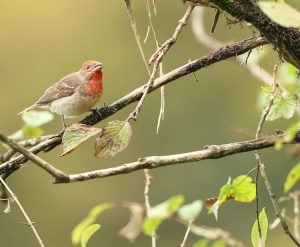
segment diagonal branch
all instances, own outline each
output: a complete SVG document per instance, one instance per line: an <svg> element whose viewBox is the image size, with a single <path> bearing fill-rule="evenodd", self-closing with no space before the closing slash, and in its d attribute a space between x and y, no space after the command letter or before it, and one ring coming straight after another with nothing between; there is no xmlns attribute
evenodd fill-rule
<svg viewBox="0 0 300 247"><path fill-rule="evenodd" d="M267 43L265 39L259 37L257 38L249 38L226 46L213 51L207 55L190 62L163 75L154 80L153 84L149 89L149 93L152 92L161 87L184 76L223 60L245 53L252 49ZM144 88L146 85L139 87L115 102L105 107L98 109L84 119L79 123L90 125L94 125L134 102L138 101L142 97ZM61 135L59 134L50 137L29 150L35 154L43 151L48 151L55 147L61 143ZM5 176L7 176L16 170L20 168L21 165L28 161L28 158L24 157L24 155L20 155L0 165L0 171L5 170Z"/></svg>
<svg viewBox="0 0 300 247"><path fill-rule="evenodd" d="M27 158L36 164L41 168L45 170L53 176L61 180L68 180L68 176L64 173L58 169L51 165L46 161L40 158L40 157L29 151L25 148L21 146L17 143L15 141L11 140L5 136L0 134L0 141L8 145L14 150L22 154Z"/></svg>
<svg viewBox="0 0 300 247"><path fill-rule="evenodd" d="M254 2L258 1L242 0L227 1L221 0L187 0L190 2L201 4L208 3L212 3L221 9L225 11L231 15L239 20L242 20L251 23L254 27L258 29L261 35L267 39L274 47L283 58L288 62L300 69L300 31L295 28L290 28L284 27L274 22L267 17Z"/></svg>

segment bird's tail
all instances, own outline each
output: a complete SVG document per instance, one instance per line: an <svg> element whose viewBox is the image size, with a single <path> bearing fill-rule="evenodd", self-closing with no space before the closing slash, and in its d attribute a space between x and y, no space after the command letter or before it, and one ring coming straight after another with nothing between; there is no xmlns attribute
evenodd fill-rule
<svg viewBox="0 0 300 247"><path fill-rule="evenodd" d="M24 113L25 112L31 111L32 110L38 107L38 105L37 104L33 104L33 105L25 109L17 114L18 115L20 115Z"/></svg>

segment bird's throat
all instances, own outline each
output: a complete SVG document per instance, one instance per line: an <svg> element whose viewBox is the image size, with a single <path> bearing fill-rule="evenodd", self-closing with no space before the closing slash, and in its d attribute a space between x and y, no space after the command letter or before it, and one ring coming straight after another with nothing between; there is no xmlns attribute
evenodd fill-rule
<svg viewBox="0 0 300 247"><path fill-rule="evenodd" d="M102 72L96 72L93 76L90 81L87 82L85 90L85 93L89 95L96 95L101 96L102 94L103 89L102 80Z"/></svg>

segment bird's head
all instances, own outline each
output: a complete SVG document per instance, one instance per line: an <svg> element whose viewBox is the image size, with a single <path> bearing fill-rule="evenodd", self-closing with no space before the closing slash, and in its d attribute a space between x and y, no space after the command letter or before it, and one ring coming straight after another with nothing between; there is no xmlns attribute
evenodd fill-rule
<svg viewBox="0 0 300 247"><path fill-rule="evenodd" d="M102 63L101 63L97 61L87 61L85 62L84 62L79 72L80 72L81 76L82 75L88 80L95 77L102 77Z"/></svg>

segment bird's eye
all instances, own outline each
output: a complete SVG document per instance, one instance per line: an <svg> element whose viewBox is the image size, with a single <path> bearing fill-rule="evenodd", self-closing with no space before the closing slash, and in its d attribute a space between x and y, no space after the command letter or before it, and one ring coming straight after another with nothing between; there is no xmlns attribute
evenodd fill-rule
<svg viewBox="0 0 300 247"><path fill-rule="evenodd" d="M90 69L91 66L89 65L85 68Z"/></svg>

